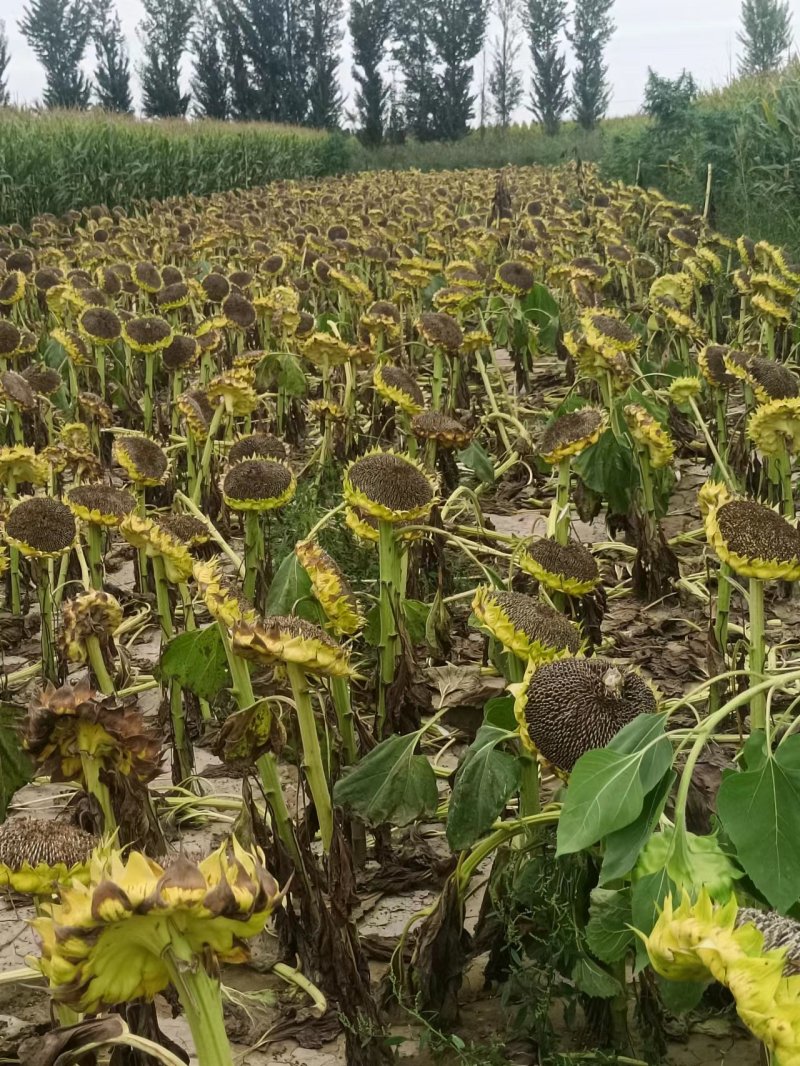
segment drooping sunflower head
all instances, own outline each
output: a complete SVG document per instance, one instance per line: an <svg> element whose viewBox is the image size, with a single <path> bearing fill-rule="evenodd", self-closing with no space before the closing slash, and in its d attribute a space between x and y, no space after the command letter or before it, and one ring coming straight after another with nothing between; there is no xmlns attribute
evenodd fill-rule
<svg viewBox="0 0 800 1066"><path fill-rule="evenodd" d="M210 271L203 279L200 283L206 299L211 302L220 304L230 291L230 283L224 274L214 271Z"/></svg>
<svg viewBox="0 0 800 1066"><path fill-rule="evenodd" d="M75 516L88 524L106 527L117 527L124 517L136 509L136 498L126 490L102 484L87 484L71 487L65 495L65 501Z"/></svg>
<svg viewBox="0 0 800 1066"><path fill-rule="evenodd" d="M13 370L7 370L0 374L0 401L7 405L9 402L24 410L33 410L36 406L36 395L32 387L23 375Z"/></svg>
<svg viewBox="0 0 800 1066"><path fill-rule="evenodd" d="M457 448L466 448L473 436L472 431L468 429L459 421L438 411L423 411L413 417L411 425L413 434L419 440L434 440L442 448L449 450Z"/></svg>
<svg viewBox="0 0 800 1066"><path fill-rule="evenodd" d="M594 555L582 545L574 541L562 546L555 538L543 537L527 545L516 557L519 567L549 589L574 596L583 596L592 591L600 583L600 573Z"/></svg>
<svg viewBox="0 0 800 1066"><path fill-rule="evenodd" d="M269 511L278 509L286 505L294 496L296 489L296 480L291 470L285 463L265 458L244 459L229 467L223 481L222 489L224 501L232 510L243 511Z"/></svg>
<svg viewBox="0 0 800 1066"><path fill-rule="evenodd" d="M614 353L633 353L639 344L639 338L623 319L620 313L613 310L605 309L587 311L581 317L581 326L590 345L602 351L608 350Z"/></svg>
<svg viewBox="0 0 800 1066"><path fill-rule="evenodd" d="M142 486L153 486L161 484L165 480L168 469L168 459L166 454L158 443L145 436L117 436L114 441L113 452L115 460L123 469L133 483Z"/></svg>
<svg viewBox="0 0 800 1066"><path fill-rule="evenodd" d="M441 312L425 312L420 317L416 325L417 330L422 338L431 346L440 348L451 353L456 353L460 348L463 342L463 332L457 321L448 314Z"/></svg>
<svg viewBox="0 0 800 1066"><path fill-rule="evenodd" d="M88 865L91 854L99 842L98 838L67 823L44 818L14 817L0 825L0 886L22 894L38 897L49 897L60 888L68 886L74 879L85 881L88 877Z"/></svg>
<svg viewBox="0 0 800 1066"><path fill-rule="evenodd" d="M152 353L168 347L173 338L173 331L171 325L164 319L158 316L150 315L144 315L123 322L121 328L121 336L132 350L144 353Z"/></svg>
<svg viewBox="0 0 800 1066"><path fill-rule="evenodd" d="M726 388L733 384L733 379L727 370L725 358L730 349L723 345L710 344L702 347L698 353L698 364L705 379L712 387Z"/></svg>
<svg viewBox="0 0 800 1066"><path fill-rule="evenodd" d="M347 579L338 565L324 549L314 540L306 540L295 544L295 554L310 578L313 592L334 629L340 634L351 635L358 632L364 625L364 619L357 600Z"/></svg>
<svg viewBox="0 0 800 1066"><path fill-rule="evenodd" d="M23 555L39 558L55 558L70 550L75 540L76 532L75 518L69 508L59 500L45 496L34 496L21 499L12 510L5 523L5 540Z"/></svg>
<svg viewBox="0 0 800 1066"><path fill-rule="evenodd" d="M222 312L229 326L243 331L251 329L256 324L256 311L252 302L241 292L233 290L229 293L222 302Z"/></svg>
<svg viewBox="0 0 800 1066"><path fill-rule="evenodd" d="M402 317L399 309L394 303L384 300L373 301L368 310L358 319L359 333L362 337L375 338L382 338L389 344L397 343L401 335Z"/></svg>
<svg viewBox="0 0 800 1066"><path fill-rule="evenodd" d="M581 637L576 627L557 611L547 605L520 593L502 591L482 586L476 592L472 605L472 610L481 627L521 660L541 662L578 652L581 644Z"/></svg>
<svg viewBox="0 0 800 1066"><path fill-rule="evenodd" d="M675 447L671 437L661 424L642 406L637 404L625 405L624 412L626 423L633 439L638 446L648 453L650 465L655 469L661 468L670 464L674 455Z"/></svg>
<svg viewBox="0 0 800 1066"><path fill-rule="evenodd" d="M702 383L699 377L691 376L682 376L674 379L670 384L668 392L670 400L674 403L679 405L688 403L689 400L695 398L700 394L702 387Z"/></svg>
<svg viewBox="0 0 800 1066"><path fill-rule="evenodd" d="M301 350L304 357L315 366L333 366L342 365L353 359L356 354L355 348L339 337L332 333L316 331L303 342Z"/></svg>
<svg viewBox="0 0 800 1066"><path fill-rule="evenodd" d="M762 454L769 458L777 458L785 454L796 455L800 449L800 398L794 397L761 404L750 416L747 423L747 434Z"/></svg>
<svg viewBox="0 0 800 1066"><path fill-rule="evenodd" d="M193 575L204 603L211 617L230 629L239 622L254 624L257 620L257 614L252 604L244 597L235 581L223 573L219 559L194 562Z"/></svg>
<svg viewBox="0 0 800 1066"><path fill-rule="evenodd" d="M161 742L157 733L147 725L135 699L119 700L115 696L106 697L94 692L86 681L57 688L49 684L40 695L31 701L22 728L23 743L40 769L55 781L77 781L86 786L84 774L85 757L89 756L110 772L132 777L143 782L151 781L159 772L161 757Z"/></svg>
<svg viewBox="0 0 800 1066"><path fill-rule="evenodd" d="M83 310L78 319L78 326L81 334L92 343L100 345L105 344L111 344L121 336L122 324L117 314L111 308L94 306Z"/></svg>
<svg viewBox="0 0 800 1066"><path fill-rule="evenodd" d="M176 400L176 405L184 419L188 432L192 434L198 442L203 442L207 439L214 413L214 407L202 388L181 393Z"/></svg>
<svg viewBox="0 0 800 1066"><path fill-rule="evenodd" d="M17 483L27 482L34 486L42 486L47 480L50 469L49 464L43 456L37 454L33 448L20 445L0 447L0 484L7 484L12 480Z"/></svg>
<svg viewBox="0 0 800 1066"><path fill-rule="evenodd" d="M704 519L711 511L732 498L731 494L724 482L709 480L702 485L698 492L698 501L700 512Z"/></svg>
<svg viewBox="0 0 800 1066"><path fill-rule="evenodd" d="M239 366L219 374L211 380L206 388L206 395L209 400L223 402L227 412L232 415L238 416L251 414L258 404L258 398L255 388L255 372L252 367L244 366Z"/></svg>
<svg viewBox="0 0 800 1066"><path fill-rule="evenodd" d="M539 451L542 459L547 463L553 465L568 457L576 455L599 440L606 427L606 413L594 407L587 406L561 415L546 427L541 437Z"/></svg>
<svg viewBox="0 0 800 1066"><path fill-rule="evenodd" d="M307 672L338 677L348 677L352 674L347 651L337 643L321 628L296 616L268 616L251 623L243 621L236 624L232 632L232 645L235 652L245 658L269 664L282 663L300 666Z"/></svg>
<svg viewBox="0 0 800 1066"><path fill-rule="evenodd" d="M562 658L528 671L526 682L517 690L516 707L518 721L523 722L529 743L560 772L570 772L579 758L589 750L604 747L624 727L641 714L655 712L658 704L653 689L636 671L604 659Z"/></svg>
<svg viewBox="0 0 800 1066"><path fill-rule="evenodd" d="M5 318L0 318L0 355L5 356L11 355L16 352L20 342L21 336L19 329L9 320Z"/></svg>
<svg viewBox="0 0 800 1066"><path fill-rule="evenodd" d="M43 364L32 364L22 371L22 376L34 392L40 396L51 396L62 386L63 380L60 373L56 370Z"/></svg>
<svg viewBox="0 0 800 1066"><path fill-rule="evenodd" d="M287 451L285 444L278 438L268 433L254 433L236 440L228 452L228 462L229 466L247 459L263 458L285 463Z"/></svg>
<svg viewBox="0 0 800 1066"><path fill-rule="evenodd" d="M533 271L525 263L515 260L509 260L499 265L495 273L495 281L501 290L515 296L522 297L531 291L535 282Z"/></svg>
<svg viewBox="0 0 800 1066"><path fill-rule="evenodd" d="M160 558L164 563L166 579L172 583L178 584L186 581L192 572L193 561L188 546L173 535L151 518L132 513L122 520L119 527L121 532L127 541L136 548L145 552L149 558Z"/></svg>
<svg viewBox="0 0 800 1066"><path fill-rule="evenodd" d="M207 524L192 515L183 513L169 513L155 515L156 524L174 539L192 549L207 544L211 539Z"/></svg>
<svg viewBox="0 0 800 1066"><path fill-rule="evenodd" d="M740 576L765 580L797 580L800 576L800 532L784 518L763 504L743 499L731 499L708 511L705 520L706 532L709 543L720 559L729 565Z"/></svg>
<svg viewBox="0 0 800 1066"><path fill-rule="evenodd" d="M82 413L87 420L95 422L101 426L109 426L113 424L113 412L110 406L98 395L89 391L82 391L77 398Z"/></svg>
<svg viewBox="0 0 800 1066"><path fill-rule="evenodd" d="M109 593L94 588L62 602L62 644L68 661L82 663L86 662L88 654L87 639L92 636L97 637L102 645L108 644L115 631L122 622L123 612L119 602Z"/></svg>
<svg viewBox="0 0 800 1066"><path fill-rule="evenodd" d="M343 490L345 498L351 508L377 519L392 523L413 522L428 516L435 502L436 485L430 475L416 460L402 453L376 451L368 454L350 464L344 476Z"/></svg>
<svg viewBox="0 0 800 1066"><path fill-rule="evenodd" d="M196 337L184 334L175 334L169 345L162 349L161 356L163 366L170 372L180 371L193 365L198 359L200 350Z"/></svg>
<svg viewBox="0 0 800 1066"><path fill-rule="evenodd" d="M162 288L163 282L162 274L152 262L144 261L140 261L133 264L131 268L131 279L137 287L152 294L156 293Z"/></svg>
<svg viewBox="0 0 800 1066"><path fill-rule="evenodd" d="M768 403L773 400L793 399L800 395L800 382L796 374L786 366L773 360L755 356L748 359L744 368L745 378L751 386L759 403Z"/></svg>
<svg viewBox="0 0 800 1066"><path fill-rule="evenodd" d="M261 933L282 895L266 867L261 850L245 851L234 838L197 865L182 855L165 868L138 851L94 858L86 886L77 882L62 892L60 903L47 907L33 923L42 946L40 965L55 998L92 1015L109 1006L138 999L151 999L171 983L170 959L181 950L184 965L205 965L215 972L221 963L235 964L247 961L246 939Z"/></svg>
<svg viewBox="0 0 800 1066"><path fill-rule="evenodd" d="M88 366L93 362L91 352L86 342L80 334L74 331L55 327L50 333L51 339L56 341L64 350L74 366Z"/></svg>
<svg viewBox="0 0 800 1066"><path fill-rule="evenodd" d="M403 411L409 414L417 414L423 409L424 399L422 391L414 378L405 369L389 364L377 364L373 374L373 383L378 393L386 400L397 405Z"/></svg>

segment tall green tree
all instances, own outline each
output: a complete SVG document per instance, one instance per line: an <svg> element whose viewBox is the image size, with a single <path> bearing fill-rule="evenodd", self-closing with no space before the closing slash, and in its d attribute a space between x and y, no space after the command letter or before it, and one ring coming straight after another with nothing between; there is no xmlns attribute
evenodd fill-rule
<svg viewBox="0 0 800 1066"><path fill-rule="evenodd" d="M562 37L566 24L566 0L527 0L525 13L532 63L532 89L530 109L547 134L553 136L558 133L562 119L569 107L569 97L566 64L566 57L562 43Z"/></svg>
<svg viewBox="0 0 800 1066"><path fill-rule="evenodd" d="M488 87L494 113L500 127L506 129L510 123L513 113L521 101L523 92L522 77L516 66L520 48L517 20L518 0L495 0L494 13L499 28L493 44L492 63L488 81Z"/></svg>
<svg viewBox="0 0 800 1066"><path fill-rule="evenodd" d="M194 67L191 85L194 100L193 111L199 117L225 119L228 114L228 81L225 58L219 46L222 35L222 28L217 13L206 4L202 4L198 9L190 41L191 50L194 56Z"/></svg>
<svg viewBox="0 0 800 1066"><path fill-rule="evenodd" d="M437 91L435 100L436 134L440 139L455 140L468 133L470 121L474 115L475 96L471 91L473 76L473 61L483 48L488 12L488 0L438 0L430 6L429 35L439 68L436 80Z"/></svg>
<svg viewBox="0 0 800 1066"><path fill-rule="evenodd" d="M59 107L85 109L89 103L92 86L81 70L81 65L92 30L92 16L86 0L32 0L23 10L23 17L18 26L44 69L46 81L42 100L48 108Z"/></svg>
<svg viewBox="0 0 800 1066"><path fill-rule="evenodd" d="M606 47L616 28L610 14L614 0L576 0L573 28L568 37L573 47L576 64L573 75L572 107L574 118L585 131L594 129L607 112L611 92L607 77L608 69L604 59Z"/></svg>
<svg viewBox="0 0 800 1066"><path fill-rule="evenodd" d="M305 119L308 108L307 94L308 72L306 64L308 58L307 25L308 20L298 0L229 0L231 15L235 22L243 56L251 79L255 116L268 121L302 123Z"/></svg>
<svg viewBox="0 0 800 1066"><path fill-rule="evenodd" d="M10 105L10 96L8 88L7 76L7 70L10 59L9 46L5 22L0 19L0 107L5 107Z"/></svg>
<svg viewBox="0 0 800 1066"><path fill-rule="evenodd" d="M342 97L338 82L337 72L343 32L342 19L342 0L310 0L307 8L308 26L307 36L308 44L308 85L307 89L308 107L305 123L316 128L335 129L340 125Z"/></svg>
<svg viewBox="0 0 800 1066"><path fill-rule="evenodd" d="M144 113L151 117L164 117L185 116L190 102L190 94L181 92L180 83L182 58L187 48L194 12L194 0L141 0L146 14L138 28L143 47L144 59L139 70L142 86Z"/></svg>
<svg viewBox="0 0 800 1066"><path fill-rule="evenodd" d="M125 39L118 14L110 3L97 14L93 35L96 57L96 65L94 78L96 101L101 108L109 112L130 113L133 109L133 100L130 81L130 63Z"/></svg>
<svg viewBox="0 0 800 1066"><path fill-rule="evenodd" d="M229 92L228 104L230 117L240 121L248 121L259 117L258 94L245 49L238 8L233 0L216 0L216 8L225 67L225 74Z"/></svg>
<svg viewBox="0 0 800 1066"><path fill-rule="evenodd" d="M739 64L741 73L745 75L759 75L779 68L785 61L793 40L791 11L788 0L743 0L741 12L741 30L736 37L744 49Z"/></svg>
<svg viewBox="0 0 800 1066"><path fill-rule="evenodd" d="M395 57L402 75L404 85L401 104L408 132L420 141L429 141L437 136L437 122L436 117L439 93L435 68L435 57L430 36L431 5L414 0L398 0L395 10L395 25L393 36L396 42Z"/></svg>
<svg viewBox="0 0 800 1066"><path fill-rule="evenodd" d="M381 65L385 58L386 43L392 31L393 9L391 0L350 0L349 28L353 44L353 77L356 83L355 101L358 124L358 136L362 143L372 148L383 141L389 94L389 87L381 71Z"/></svg>

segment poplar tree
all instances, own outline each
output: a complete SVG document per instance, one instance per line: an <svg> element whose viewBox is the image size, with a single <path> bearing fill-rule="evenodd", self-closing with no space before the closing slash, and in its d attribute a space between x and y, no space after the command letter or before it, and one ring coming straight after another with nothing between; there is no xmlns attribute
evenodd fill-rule
<svg viewBox="0 0 800 1066"><path fill-rule="evenodd" d="M4 21L0 20L0 107L6 107L10 105L10 97L6 74L10 58L7 33Z"/></svg>
<svg viewBox="0 0 800 1066"><path fill-rule="evenodd" d="M473 76L473 61L483 47L488 12L487 0L438 0L430 6L428 32L439 67L435 80L436 87L434 105L436 136L446 140L456 140L468 132L470 120L474 117L475 96L471 91Z"/></svg>
<svg viewBox="0 0 800 1066"><path fill-rule="evenodd" d="M342 22L342 0L310 0L308 7L308 82L307 95L308 101L307 124L317 128L334 129L339 126L342 104L342 98L337 76L343 31Z"/></svg>
<svg viewBox="0 0 800 1066"><path fill-rule="evenodd" d="M151 117L168 117L185 116L190 102L190 94L181 92L180 83L182 57L187 48L194 12L193 0L142 0L145 16L138 28L145 58L139 70L142 86L144 113Z"/></svg>
<svg viewBox="0 0 800 1066"><path fill-rule="evenodd" d="M437 136L436 114L438 90L435 68L435 60L429 32L431 19L429 5L419 0L399 0L395 12L395 26L393 36L396 42L395 55L403 80L404 85L401 103L407 129L418 141L429 141Z"/></svg>
<svg viewBox="0 0 800 1066"><path fill-rule="evenodd" d="M615 0L576 0L573 29L567 34L575 54L576 65L573 75L572 105L574 118L585 131L594 129L607 112L611 91L607 76L608 70L604 60L605 50L615 30L615 25L609 14Z"/></svg>
<svg viewBox="0 0 800 1066"><path fill-rule="evenodd" d="M130 63L127 48L118 13L109 5L100 13L93 32L93 41L96 53L95 84L95 95L98 105L106 111L122 113L130 113L133 109L133 100L130 81Z"/></svg>
<svg viewBox="0 0 800 1066"><path fill-rule="evenodd" d="M386 42L391 32L393 14L391 0L351 0L349 22L349 28L353 44L353 63L352 74L356 84L355 99L359 138L363 144L372 147L379 145L384 137L390 89L380 69L385 56Z"/></svg>
<svg viewBox="0 0 800 1066"><path fill-rule="evenodd" d="M527 0L526 19L532 62L532 88L530 110L549 136L557 134L562 120L569 107L569 97L566 67L566 58L561 40L566 24L566 0Z"/></svg>
<svg viewBox="0 0 800 1066"><path fill-rule="evenodd" d="M194 69L191 85L194 100L193 111L199 117L212 118L224 120L228 114L228 82L224 55L220 52L219 42L222 36L222 29L219 18L211 8L204 4L198 11L194 29L191 36L191 49L194 55Z"/></svg>
<svg viewBox="0 0 800 1066"><path fill-rule="evenodd" d="M745 75L760 75L777 69L783 65L792 43L792 21L789 0L743 0L741 12L741 30L736 37L744 49L739 64L741 73Z"/></svg>
<svg viewBox="0 0 800 1066"><path fill-rule="evenodd" d="M494 13L499 26L499 31L494 40L492 56L492 65L489 75L488 86L494 113L499 125L504 129L509 126L513 113L520 103L523 93L522 78L516 66L520 48L517 22L518 0L495 0Z"/></svg>
<svg viewBox="0 0 800 1066"><path fill-rule="evenodd" d="M19 24L20 30L44 69L46 79L43 100L48 108L68 108L85 109L89 103L92 86L81 70L81 65L92 30L92 15L85 0L32 0L23 10L23 17Z"/></svg>

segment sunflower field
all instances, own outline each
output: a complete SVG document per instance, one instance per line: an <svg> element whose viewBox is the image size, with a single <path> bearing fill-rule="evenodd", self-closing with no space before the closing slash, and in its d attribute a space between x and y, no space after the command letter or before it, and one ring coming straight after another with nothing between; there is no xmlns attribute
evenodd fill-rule
<svg viewBox="0 0 800 1066"><path fill-rule="evenodd" d="M21 1018L0 1037L4 1058L16 1062L306 1063L521 1063L800 1062L800 627L795 600L800 561L795 495L800 416L796 325L800 270L779 247L713 231L707 219L651 190L603 182L594 166L360 173L165 199L133 211L99 204L0 230L0 644L3 650L0 742L0 873L8 933L0 968L2 1012Z"/></svg>

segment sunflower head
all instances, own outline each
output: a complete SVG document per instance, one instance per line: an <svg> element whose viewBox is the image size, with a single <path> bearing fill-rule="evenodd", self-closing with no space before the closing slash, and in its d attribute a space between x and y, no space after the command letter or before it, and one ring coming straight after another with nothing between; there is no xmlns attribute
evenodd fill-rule
<svg viewBox="0 0 800 1066"><path fill-rule="evenodd" d="M439 348L453 354L459 350L463 342L463 332L457 321L448 314L441 312L426 312L421 315L416 327L418 332L425 342L432 347Z"/></svg>
<svg viewBox="0 0 800 1066"><path fill-rule="evenodd" d="M424 404L424 399L422 391L414 378L405 369L389 364L377 364L373 373L373 383L379 395L389 402L394 403L403 411L413 415L422 411Z"/></svg>
<svg viewBox="0 0 800 1066"><path fill-rule="evenodd" d="M42 456L37 454L33 448L20 445L0 447L0 484L6 485L12 480L17 483L25 482L35 486L45 485L49 475L50 467L46 459Z"/></svg>
<svg viewBox="0 0 800 1066"><path fill-rule="evenodd" d="M326 365L331 366L343 365L353 359L356 353L354 347L332 333L318 331L313 333L303 343L301 349L302 355L310 362L316 366Z"/></svg>
<svg viewBox="0 0 800 1066"><path fill-rule="evenodd" d="M554 538L540 538L524 547L516 557L519 567L550 590L574 596L588 595L600 583L600 574L594 555L582 545L573 540L564 546Z"/></svg>
<svg viewBox="0 0 800 1066"><path fill-rule="evenodd" d="M232 632L232 645L235 652L245 658L269 664L282 663L300 666L309 673L348 678L352 673L347 652L319 627L296 616L287 616L269 616L252 623L243 621L236 624Z"/></svg>
<svg viewBox="0 0 800 1066"><path fill-rule="evenodd" d="M93 344L111 344L121 336L122 325L118 316L114 311L107 307L91 306L80 313L78 320L80 334Z"/></svg>
<svg viewBox="0 0 800 1066"><path fill-rule="evenodd" d="M119 528L126 540L136 548L144 551L149 558L161 558L164 563L166 580L178 584L186 581L192 572L193 562L189 548L151 518L131 513L121 521Z"/></svg>
<svg viewBox="0 0 800 1066"><path fill-rule="evenodd" d="M640 339L625 322L619 312L606 308L586 311L581 317L581 327L590 346L604 352L619 353L631 353L635 351Z"/></svg>
<svg viewBox="0 0 800 1066"><path fill-rule="evenodd" d="M40 695L31 701L22 728L24 746L31 754L38 767L54 781L77 781L85 787L84 760L87 755L109 772L131 777L143 782L151 781L159 772L161 757L161 743L157 734L145 724L143 714L133 699L122 701L95 693L85 681L57 688L49 684Z"/></svg>
<svg viewBox="0 0 800 1066"><path fill-rule="evenodd" d="M100 590L92 589L62 603L62 644L68 661L82 663L86 662L88 653L87 642L88 637L96 636L102 645L107 645L112 637L114 632L122 622L123 612L119 603L111 594Z"/></svg>
<svg viewBox="0 0 800 1066"><path fill-rule="evenodd" d="M236 511L269 511L278 509L286 505L294 496L296 489L296 478L286 463L264 458L245 459L230 466L224 478L222 487L223 497L227 506Z"/></svg>
<svg viewBox="0 0 800 1066"><path fill-rule="evenodd" d="M245 851L234 838L197 865L182 855L165 868L138 851L94 857L86 884L75 883L62 892L60 903L48 907L33 923L41 944L41 966L55 997L83 1012L96 1013L106 1007L138 999L151 999L171 983L170 959L181 958L180 965L208 965L214 972L221 963L241 963L247 959L245 940L261 932L281 897L277 884L267 871L261 850Z"/></svg>
<svg viewBox="0 0 800 1066"><path fill-rule="evenodd" d="M168 346L162 349L161 356L163 366L170 372L180 371L194 365L197 361L200 349L196 338L185 334L175 334Z"/></svg>
<svg viewBox="0 0 800 1066"><path fill-rule="evenodd" d="M167 475L168 467L167 455L157 442L145 436L117 436L114 441L113 450L115 460L123 469L133 483L139 486L154 486L163 483Z"/></svg>
<svg viewBox="0 0 800 1066"><path fill-rule="evenodd" d="M193 567L193 575L201 596L211 617L231 630L239 621L254 625L258 618L255 609L241 593L235 581L224 574L219 559L213 559L208 561L196 561Z"/></svg>
<svg viewBox="0 0 800 1066"><path fill-rule="evenodd" d="M287 453L286 445L278 438L268 433L254 433L234 441L228 453L228 461L229 467L244 460L263 458L281 462L285 462Z"/></svg>
<svg viewBox="0 0 800 1066"><path fill-rule="evenodd" d="M750 416L747 423L747 435L754 443L761 454L769 458L776 458L784 454L795 455L800 451L800 398L794 398L774 400L760 405Z"/></svg>
<svg viewBox="0 0 800 1066"><path fill-rule="evenodd" d="M63 384L61 374L56 370L43 364L32 364L22 371L22 377L36 394L42 396L52 396Z"/></svg>
<svg viewBox="0 0 800 1066"><path fill-rule="evenodd" d="M306 540L295 544L295 554L310 578L313 592L323 609L329 621L337 633L351 635L358 632L364 626L364 619L357 600L346 578L338 565L324 549L315 541Z"/></svg>
<svg viewBox="0 0 800 1066"><path fill-rule="evenodd" d="M77 880L84 881L88 878L90 856L100 841L93 835L63 822L43 818L14 817L0 825L0 885L17 893L46 898Z"/></svg>
<svg viewBox="0 0 800 1066"><path fill-rule="evenodd" d="M436 487L431 477L416 460L402 453L374 451L352 462L345 473L343 488L345 499L351 508L376 519L393 523L414 522L428 516L434 504Z"/></svg>
<svg viewBox="0 0 800 1066"><path fill-rule="evenodd" d="M509 260L499 265L495 273L495 280L499 288L504 292L519 297L524 296L532 290L535 280L532 270L523 262L515 260Z"/></svg>
<svg viewBox="0 0 800 1066"><path fill-rule="evenodd" d="M107 527L117 527L123 518L136 509L136 498L126 490L102 484L87 484L72 487L66 493L65 502L77 518L89 524Z"/></svg>
<svg viewBox="0 0 800 1066"><path fill-rule="evenodd" d="M44 495L21 498L5 522L5 540L23 555L38 558L56 558L70 550L76 538L75 519L70 509L59 500Z"/></svg>
<svg viewBox="0 0 800 1066"><path fill-rule="evenodd" d="M723 345L710 344L702 347L698 353L698 364L705 379L712 387L725 388L733 384L733 379L727 370L725 358L730 349Z"/></svg>
<svg viewBox="0 0 800 1066"><path fill-rule="evenodd" d="M670 435L664 428L642 405L632 404L624 407L624 414L627 425L633 439L638 446L647 452L651 466L655 469L661 468L670 464L674 455L674 444Z"/></svg>
<svg viewBox="0 0 800 1066"><path fill-rule="evenodd" d="M181 393L176 400L176 405L182 416L190 433L201 443L207 439L215 409L202 388Z"/></svg>
<svg viewBox="0 0 800 1066"><path fill-rule="evenodd" d="M579 758L589 750L604 747L626 725L641 714L656 712L657 702L653 689L636 671L604 659L562 658L528 670L525 682L517 689L516 702L518 720L523 721L528 742L559 771L570 772Z"/></svg>
<svg viewBox="0 0 800 1066"><path fill-rule="evenodd" d="M207 544L211 539L207 524L192 515L183 513L168 513L155 515L156 524L165 531L175 540L193 549Z"/></svg>
<svg viewBox="0 0 800 1066"><path fill-rule="evenodd" d="M173 330L169 323L159 316L147 315L130 319L122 323L121 334L124 340L132 350L147 354L162 350L169 346L173 338Z"/></svg>
<svg viewBox="0 0 800 1066"><path fill-rule="evenodd" d="M481 628L501 643L504 648L523 660L540 662L575 653L579 650L581 642L580 634L574 625L556 610L526 595L482 587L476 591L472 606L472 610Z"/></svg>
<svg viewBox="0 0 800 1066"><path fill-rule="evenodd" d="M258 399L255 388L255 372L252 367L240 366L223 372L212 379L206 388L206 395L209 400L223 402L226 410L231 415L239 416L251 414L258 404Z"/></svg>
<svg viewBox="0 0 800 1066"><path fill-rule="evenodd" d="M588 447L597 442L605 429L607 419L604 411L588 406L559 416L545 428L541 438L539 451L542 458L546 463L554 465L565 459L578 454Z"/></svg>
<svg viewBox="0 0 800 1066"><path fill-rule="evenodd" d="M800 532L784 518L763 504L743 499L730 499L709 510L705 518L706 533L710 545L719 557L741 576L763 580L780 580L793 581L800 578Z"/></svg>
<svg viewBox="0 0 800 1066"><path fill-rule="evenodd" d="M690 399L694 399L700 394L702 387L702 383L699 377L691 376L683 376L675 378L671 383L668 390L670 399L675 404L680 405L688 403Z"/></svg>
<svg viewBox="0 0 800 1066"><path fill-rule="evenodd" d="M457 420L438 411L423 411L413 417L411 425L412 431L415 437L420 440L435 440L440 447L449 450L458 448L465 449L472 439L473 433Z"/></svg>

